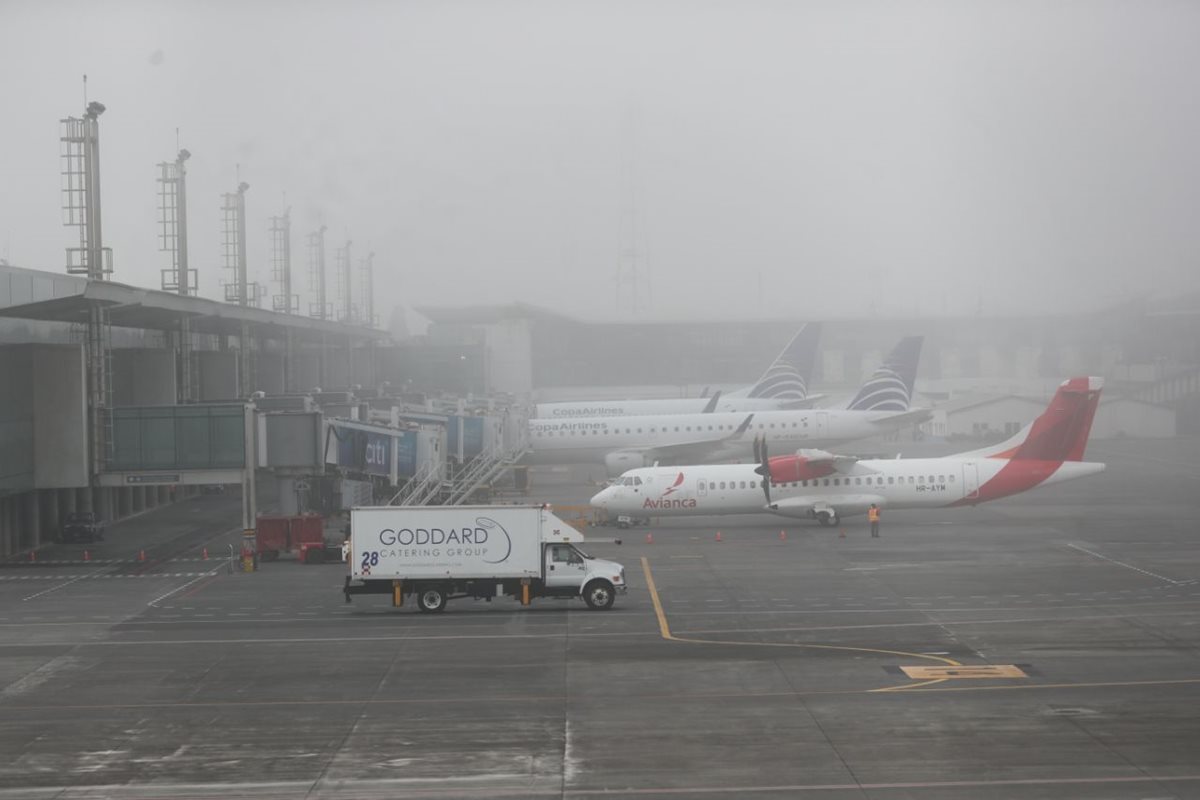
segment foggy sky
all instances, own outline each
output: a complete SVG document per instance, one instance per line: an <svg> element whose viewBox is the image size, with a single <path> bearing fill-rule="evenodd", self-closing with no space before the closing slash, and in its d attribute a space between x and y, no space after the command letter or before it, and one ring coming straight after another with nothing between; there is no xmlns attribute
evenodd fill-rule
<svg viewBox="0 0 1200 800"><path fill-rule="evenodd" d="M294 279L308 308L305 233L326 223L331 270L334 247L351 238L357 256L376 251L377 310L386 318L392 305L530 302L588 319L629 318L629 305L618 306L614 274L622 252L634 248L642 267L643 317L678 319L1001 313L1101 308L1128 295L1200 289L1200 4L1192 2L725 2L19 2L0 0L0 256L17 265L61 272L76 233L60 224L58 119L83 112L80 76L87 72L89 96L109 107L101 122L105 243L114 249L114 280L157 288L168 255L156 251L155 163L175 158L177 126L189 161L190 253L205 296L220 296L220 195L246 180L251 277L269 279L267 218L292 206Z"/></svg>

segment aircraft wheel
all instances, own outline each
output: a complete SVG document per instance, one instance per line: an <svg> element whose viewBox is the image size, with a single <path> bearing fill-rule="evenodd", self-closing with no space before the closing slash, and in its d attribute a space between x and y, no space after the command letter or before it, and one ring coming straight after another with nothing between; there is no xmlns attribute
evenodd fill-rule
<svg viewBox="0 0 1200 800"><path fill-rule="evenodd" d="M824 527L829 527L835 525L837 522L837 516L827 511L821 511L816 514L819 523Z"/></svg>

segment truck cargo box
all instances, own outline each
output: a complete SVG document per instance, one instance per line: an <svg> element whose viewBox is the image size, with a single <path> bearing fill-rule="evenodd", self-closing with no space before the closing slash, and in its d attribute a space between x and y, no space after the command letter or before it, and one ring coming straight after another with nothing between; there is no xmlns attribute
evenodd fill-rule
<svg viewBox="0 0 1200 800"><path fill-rule="evenodd" d="M406 580L467 577L476 578L536 578L542 575L542 549L544 544L582 542L582 534L541 506L458 506L406 507L389 506L352 509L352 578L357 579L395 579Z"/></svg>

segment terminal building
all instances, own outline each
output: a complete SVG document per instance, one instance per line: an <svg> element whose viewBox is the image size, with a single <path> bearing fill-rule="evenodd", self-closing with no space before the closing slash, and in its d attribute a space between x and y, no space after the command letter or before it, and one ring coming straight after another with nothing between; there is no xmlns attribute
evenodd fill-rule
<svg viewBox="0 0 1200 800"><path fill-rule="evenodd" d="M327 510L363 502L429 502L439 490L462 502L525 448L525 422L533 401L643 396L682 396L753 382L803 321L593 322L522 304L482 307L417 309L432 323L426 334L397 341L378 328L55 273L2 265L0 272L0 518L0 558L30 550L55 535L66 512L88 509L112 521L209 485L242 483L257 470L277 482L280 511ZM1095 436L1158 437L1200 432L1200 298L1179 298L1171 306L1133 305L1099 314L1046 318L988 318L824 321L814 385L830 406L847 396L901 336L923 334L925 343L917 385L919 400L936 408L925 433L945 438L999 436L1032 419L1064 376L1097 373L1108 380ZM448 476L464 478L448 491Z"/></svg>

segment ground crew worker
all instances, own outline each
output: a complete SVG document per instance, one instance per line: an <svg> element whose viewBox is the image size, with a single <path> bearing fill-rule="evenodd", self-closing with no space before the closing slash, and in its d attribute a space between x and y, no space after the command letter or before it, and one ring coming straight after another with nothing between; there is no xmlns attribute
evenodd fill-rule
<svg viewBox="0 0 1200 800"><path fill-rule="evenodd" d="M879 530L880 510L876 504L872 504L868 510L868 519L870 524L871 534L872 538L879 538Z"/></svg>

